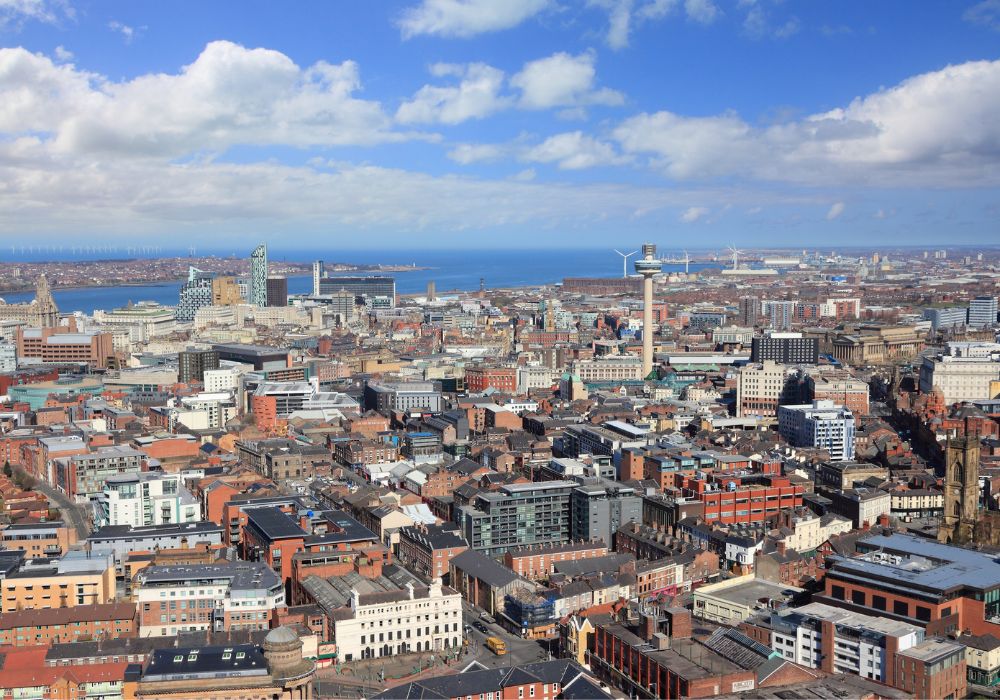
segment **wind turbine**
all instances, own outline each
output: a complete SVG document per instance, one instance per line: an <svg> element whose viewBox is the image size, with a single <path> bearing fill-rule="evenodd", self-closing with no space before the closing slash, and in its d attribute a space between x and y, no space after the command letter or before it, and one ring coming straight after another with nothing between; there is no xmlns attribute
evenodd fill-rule
<svg viewBox="0 0 1000 700"><path fill-rule="evenodd" d="M638 253L638 250L627 253L623 253L615 249L616 253L623 257L623 278L628 278L628 273L627 262L628 258Z"/></svg>
<svg viewBox="0 0 1000 700"><path fill-rule="evenodd" d="M732 254L733 266L733 270L738 270L738 257L741 252L743 252L732 246L729 246L728 249Z"/></svg>

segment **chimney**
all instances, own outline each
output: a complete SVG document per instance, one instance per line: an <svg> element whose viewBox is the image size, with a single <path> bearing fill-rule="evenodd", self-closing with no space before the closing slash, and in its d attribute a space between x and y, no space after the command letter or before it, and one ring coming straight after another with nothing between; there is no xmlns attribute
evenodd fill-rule
<svg viewBox="0 0 1000 700"><path fill-rule="evenodd" d="M866 532L870 530L870 523L868 520L864 520L862 524L862 530Z"/></svg>
<svg viewBox="0 0 1000 700"><path fill-rule="evenodd" d="M652 641L657 631L657 622L655 617L649 613L643 613L641 622L642 624L641 631L641 635L644 640L648 641Z"/></svg>
<svg viewBox="0 0 1000 700"><path fill-rule="evenodd" d="M885 528L891 527L890 526L889 514L884 513L879 516L878 521L879 526Z"/></svg>
<svg viewBox="0 0 1000 700"><path fill-rule="evenodd" d="M776 543L777 553L782 556L785 556L787 549L787 545L785 540L780 540Z"/></svg>

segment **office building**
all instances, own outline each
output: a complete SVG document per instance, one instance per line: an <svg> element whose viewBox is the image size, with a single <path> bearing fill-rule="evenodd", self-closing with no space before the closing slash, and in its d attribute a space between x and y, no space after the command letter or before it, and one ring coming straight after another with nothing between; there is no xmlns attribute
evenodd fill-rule
<svg viewBox="0 0 1000 700"><path fill-rule="evenodd" d="M819 340L814 337L805 338L801 333L777 333L773 332L764 336L753 338L751 348L751 362L758 363L770 360L774 362L786 364L817 364L819 357Z"/></svg>
<svg viewBox="0 0 1000 700"><path fill-rule="evenodd" d="M53 297L45 275L40 275L36 281L35 297L32 302L21 304L9 304L0 298L0 321L17 321L31 327L47 328L58 325L60 317L59 311Z"/></svg>
<svg viewBox="0 0 1000 700"><path fill-rule="evenodd" d="M601 480L597 483L578 486L571 491L570 502L571 540L588 542L599 539L606 543L613 543L615 534L619 528L631 522L642 522L642 498L633 487L614 481Z"/></svg>
<svg viewBox="0 0 1000 700"><path fill-rule="evenodd" d="M180 288L178 305L175 314L177 321L187 323L193 322L197 311L202 308L213 305L213 283L214 273L202 271L189 266L188 279Z"/></svg>
<svg viewBox="0 0 1000 700"><path fill-rule="evenodd" d="M94 521L95 527L126 525L136 527L177 523L193 523L201 520L201 506L184 485L180 474L169 474L158 472L145 472L109 477L101 493L92 499L95 508Z"/></svg>
<svg viewBox="0 0 1000 700"><path fill-rule="evenodd" d="M572 481L548 481L544 482L505 485L495 491L478 494L470 505L460 507L456 518L470 547L489 556L500 556L510 547L538 544L564 543L570 537L570 496L577 483Z"/></svg>
<svg viewBox="0 0 1000 700"><path fill-rule="evenodd" d="M6 373L15 372L17 368L17 349L15 343L7 342L0 342L0 373Z"/></svg>
<svg viewBox="0 0 1000 700"><path fill-rule="evenodd" d="M288 282L286 277L282 276L271 275L266 279L267 299L267 306L274 307L283 307L288 305Z"/></svg>
<svg viewBox="0 0 1000 700"><path fill-rule="evenodd" d="M936 355L923 356L920 371L920 393L929 393L936 390L941 392L945 405L993 398L990 385L1000 379L1000 343L966 343L948 342L944 352Z"/></svg>
<svg viewBox="0 0 1000 700"><path fill-rule="evenodd" d="M395 279L389 276L336 276L320 278L320 294L329 295L344 291L352 294L364 304L376 308L394 308L396 292Z"/></svg>
<svg viewBox="0 0 1000 700"><path fill-rule="evenodd" d="M92 317L101 330L128 335L129 341L137 343L147 342L154 338L172 333L176 328L176 315L172 308L162 306L154 302L140 302L115 309L111 311L95 310Z"/></svg>
<svg viewBox="0 0 1000 700"><path fill-rule="evenodd" d="M88 332L67 332L66 328L58 327L28 328L20 327L16 333L16 353L21 363L28 361L44 363L74 363L85 364L94 369L108 368L109 364L114 358L113 337L110 333Z"/></svg>
<svg viewBox="0 0 1000 700"><path fill-rule="evenodd" d="M267 630L273 609L286 607L284 586L280 578L265 562L236 561L214 564L165 566L151 565L141 570L136 576L133 589L133 597L138 606L141 636L175 636L182 632L205 630L219 632L234 630Z"/></svg>
<svg viewBox="0 0 1000 700"><path fill-rule="evenodd" d="M895 687L918 698L963 698L968 696L968 686L965 636L955 640L935 638L925 640L920 644L900 652L896 656Z"/></svg>
<svg viewBox="0 0 1000 700"><path fill-rule="evenodd" d="M217 350L199 350L189 349L178 353L178 382L183 383L204 381L206 371L219 369L219 354Z"/></svg>
<svg viewBox="0 0 1000 700"><path fill-rule="evenodd" d="M150 551L193 547L199 544L211 546L223 544L223 527L213 522L194 522L135 527L126 525L118 526L107 526L96 529L87 539L88 548L94 551L109 551L113 554L115 563L120 567L130 552L137 551Z"/></svg>
<svg viewBox="0 0 1000 700"><path fill-rule="evenodd" d="M621 356L609 355L604 357L582 360L578 360L573 363L573 374L579 377L583 383L594 383L628 381L639 381L643 379L643 360L639 357L628 355Z"/></svg>
<svg viewBox="0 0 1000 700"><path fill-rule="evenodd" d="M968 316L968 326L972 328L977 328L990 327L997 324L998 314L998 301L996 297L984 296L978 296L970 301Z"/></svg>
<svg viewBox="0 0 1000 700"><path fill-rule="evenodd" d="M819 603L811 603L802 607L780 611L771 616L771 647L785 659L806 667L820 669L831 674L848 673L892 685L897 681L896 655L921 643L925 637L922 627L905 622L846 610Z"/></svg>
<svg viewBox="0 0 1000 700"><path fill-rule="evenodd" d="M1000 564L992 554L940 543L913 535L895 533L858 539L856 556L832 555L828 557L823 593L813 597L814 601L885 618L900 620L926 628L932 625L937 634L962 633L1000 635Z"/></svg>
<svg viewBox="0 0 1000 700"><path fill-rule="evenodd" d="M424 411L432 413L441 413L443 406L443 398L438 385L433 382L378 382L368 381L365 386L363 396L365 410L373 410L385 413L393 411Z"/></svg>
<svg viewBox="0 0 1000 700"><path fill-rule="evenodd" d="M49 557L58 557L66 553L72 545L77 542L77 531L74 527L65 525L62 521L56 521L17 523L9 525L0 530L0 550L13 551L24 551L26 558Z"/></svg>
<svg viewBox="0 0 1000 700"><path fill-rule="evenodd" d="M754 334L753 327L748 327L731 326L727 327L712 329L712 342L716 344L727 345L738 345L745 346L751 344Z"/></svg>
<svg viewBox="0 0 1000 700"><path fill-rule="evenodd" d="M268 305L267 288L268 266L266 245L262 243L253 250L250 257L250 275L247 302L253 306L264 307Z"/></svg>
<svg viewBox="0 0 1000 700"><path fill-rule="evenodd" d="M739 300L739 322L741 326L747 327L752 329L757 325L760 317L761 302L759 298L755 296L742 296Z"/></svg>
<svg viewBox="0 0 1000 700"><path fill-rule="evenodd" d="M213 345L213 350L218 351L220 361L234 362L252 366L255 371L268 371L284 369L289 366L289 350L267 346L229 343Z"/></svg>
<svg viewBox="0 0 1000 700"><path fill-rule="evenodd" d="M855 421L851 411L830 401L815 401L810 404L782 406L778 409L779 434L792 446L824 449L828 451L832 461L848 461L854 458Z"/></svg>
<svg viewBox="0 0 1000 700"><path fill-rule="evenodd" d="M794 388L791 374L793 369L768 359L758 364L749 364L740 368L737 378L736 397L736 417L755 416L773 418L777 416L778 406L782 403L791 403Z"/></svg>
<svg viewBox="0 0 1000 700"><path fill-rule="evenodd" d="M344 661L388 657L400 654L430 651L444 653L461 647L463 637L462 598L454 589L442 585L440 578L434 578L428 587L417 587L410 583L400 590L363 593L353 590L350 605L345 615L338 615L333 624L338 653Z"/></svg>
<svg viewBox="0 0 1000 700"><path fill-rule="evenodd" d="M868 383L841 372L825 372L820 374L808 374L803 379L803 397L804 401L829 400L850 410L855 417L869 415L869 397L870 391Z"/></svg>
<svg viewBox="0 0 1000 700"><path fill-rule="evenodd" d="M932 331L945 330L949 330L966 325L968 318L968 307L962 306L953 306L951 307L945 307L925 308L922 312L922 318L931 322Z"/></svg>

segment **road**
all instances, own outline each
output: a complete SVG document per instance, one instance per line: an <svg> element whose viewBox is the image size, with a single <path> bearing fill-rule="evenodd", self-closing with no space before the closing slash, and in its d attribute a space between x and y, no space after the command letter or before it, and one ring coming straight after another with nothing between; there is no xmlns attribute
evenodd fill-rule
<svg viewBox="0 0 1000 700"><path fill-rule="evenodd" d="M471 625L472 629L465 633L474 657L479 663L492 668L524 664L546 659L548 655L544 647L537 641L524 639L508 632L497 624L487 625L480 620L479 611L463 601L463 620L466 625ZM504 641L508 652L504 657L493 654L485 645L485 639L490 636L496 636ZM476 622L482 623L489 633L484 633L475 627Z"/></svg>
<svg viewBox="0 0 1000 700"><path fill-rule="evenodd" d="M37 480L34 489L44 494L51 502L55 503L62 515L63 521L76 529L79 541L85 540L90 533L90 519L85 508L72 502L66 495L42 481Z"/></svg>

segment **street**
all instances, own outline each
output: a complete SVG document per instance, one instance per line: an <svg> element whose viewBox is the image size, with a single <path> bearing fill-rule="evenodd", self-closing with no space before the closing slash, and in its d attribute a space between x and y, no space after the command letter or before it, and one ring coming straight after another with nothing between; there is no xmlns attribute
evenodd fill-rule
<svg viewBox="0 0 1000 700"><path fill-rule="evenodd" d="M499 624L487 625L479 618L480 611L463 601L463 623L472 627L464 634L469 641L469 647L477 661L486 666L495 668L499 667L524 664L546 659L548 655L543 646L537 641L524 639L505 630ZM508 654L501 656L494 655L485 645L485 639L491 636L498 637L505 642ZM482 623L489 633L484 633L475 627L476 622Z"/></svg>
<svg viewBox="0 0 1000 700"><path fill-rule="evenodd" d="M74 503L64 494L41 480L37 480L34 489L44 494L50 502L55 503L62 515L63 521L76 529L80 541L85 540L90 533L90 519L84 507Z"/></svg>

